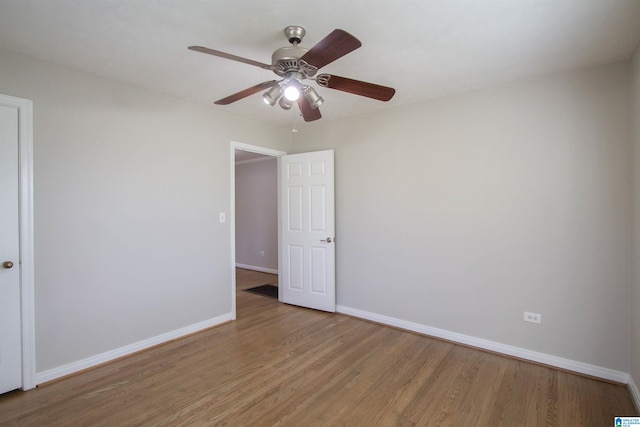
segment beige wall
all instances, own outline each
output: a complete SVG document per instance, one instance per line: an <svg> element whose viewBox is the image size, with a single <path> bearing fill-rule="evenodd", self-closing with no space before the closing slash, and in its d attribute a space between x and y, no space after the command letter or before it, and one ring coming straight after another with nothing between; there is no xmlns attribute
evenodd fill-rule
<svg viewBox="0 0 640 427"><path fill-rule="evenodd" d="M278 267L277 173L277 159L273 157L267 157L258 161L243 162L235 165L235 181L236 191L235 195L236 213L236 263L264 270L277 271ZM264 255L259 255L262 250Z"/></svg>
<svg viewBox="0 0 640 427"><path fill-rule="evenodd" d="M631 368L630 372L636 386L640 386L640 47L638 47L633 58L632 69L632 115L634 148L633 163L634 176L633 199L634 204L633 217L633 257L632 259L634 268L633 273L631 308ZM640 394L635 398L640 399Z"/></svg>
<svg viewBox="0 0 640 427"><path fill-rule="evenodd" d="M331 148L336 149L337 247L337 303L350 307L633 374L638 381L640 344L628 338L640 331L637 315L631 328L632 140L629 113L630 64L626 62L507 84L344 121L308 123L301 127L290 147L288 132L143 89L0 51L0 93L34 100L36 307L37 368L40 372L230 312L230 232L228 224L218 224L218 212L230 212L230 140L285 150L306 151ZM542 313L542 326L522 322L523 310ZM633 285L634 307L639 306L638 274ZM636 213L635 234L640 234ZM634 76L638 80L637 54Z"/></svg>
<svg viewBox="0 0 640 427"><path fill-rule="evenodd" d="M340 305L624 372L629 372L629 320L631 220L631 131L629 121L629 62L511 83L340 122L318 122L301 128L293 145L299 152L330 148L336 149L337 301ZM524 310L543 314L541 326L523 322Z"/></svg>
<svg viewBox="0 0 640 427"><path fill-rule="evenodd" d="M260 124L143 89L0 51L0 93L33 100L34 124L35 288L37 372L40 372L223 315L231 312L231 267L229 223L218 223L218 212L230 212L230 140L277 148L281 132Z"/></svg>

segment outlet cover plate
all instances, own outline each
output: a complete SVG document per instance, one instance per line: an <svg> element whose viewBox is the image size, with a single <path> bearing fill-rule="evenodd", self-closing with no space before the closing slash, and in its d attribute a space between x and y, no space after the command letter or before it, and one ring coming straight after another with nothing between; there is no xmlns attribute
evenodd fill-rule
<svg viewBox="0 0 640 427"><path fill-rule="evenodd" d="M541 324L541 314L529 312L524 311L524 321L539 324Z"/></svg>

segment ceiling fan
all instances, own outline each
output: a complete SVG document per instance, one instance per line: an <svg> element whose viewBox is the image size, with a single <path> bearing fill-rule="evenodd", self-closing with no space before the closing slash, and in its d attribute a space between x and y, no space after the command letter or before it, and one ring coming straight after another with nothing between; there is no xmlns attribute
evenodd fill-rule
<svg viewBox="0 0 640 427"><path fill-rule="evenodd" d="M296 101L306 122L322 118L319 108L324 101L314 88L306 84L304 80L313 80L320 86L387 102L396 94L393 88L325 73L317 74L319 69L360 47L362 42L342 29L336 29L310 49L299 46L306 32L302 26L288 26L283 30L291 45L280 48L273 52L271 65L201 46L189 46L188 49L255 66L272 71L283 79L266 81L216 101L216 105L227 105L261 91L266 90L263 96L264 101L273 107L277 102L283 109L289 110Z"/></svg>

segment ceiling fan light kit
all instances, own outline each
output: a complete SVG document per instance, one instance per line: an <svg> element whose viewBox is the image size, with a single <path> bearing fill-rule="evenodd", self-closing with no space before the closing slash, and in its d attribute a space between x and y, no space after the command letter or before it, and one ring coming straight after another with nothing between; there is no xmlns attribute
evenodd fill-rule
<svg viewBox="0 0 640 427"><path fill-rule="evenodd" d="M284 97L281 97L279 103L280 107L285 110L289 110L292 108L293 102Z"/></svg>
<svg viewBox="0 0 640 427"><path fill-rule="evenodd" d="M320 96L314 88L310 86L305 86L303 90L303 94L309 103L312 108L316 109L324 103L324 99Z"/></svg>
<svg viewBox="0 0 640 427"><path fill-rule="evenodd" d="M305 28L298 26L289 26L284 29L284 33L291 45L280 48L273 52L271 64L267 64L201 46L190 46L189 49L273 71L277 75L283 79L279 81L266 81L216 101L216 105L227 105L266 89L263 98L266 103L273 106L277 103L285 110L291 109L293 102L297 103L305 121L317 120L322 117L319 108L325 101L312 86L303 83L304 79L314 81L320 86L387 102L395 95L395 89L384 86L324 73L315 77L319 69L360 47L362 42L344 30L336 29L310 49L299 46L306 33Z"/></svg>
<svg viewBox="0 0 640 427"><path fill-rule="evenodd" d="M294 77L290 77L284 84L284 97L290 101L297 101L301 95L302 86L299 80Z"/></svg>
<svg viewBox="0 0 640 427"><path fill-rule="evenodd" d="M263 94L263 98L268 105L274 106L275 104L282 95L283 94L283 90L281 86L278 84L274 84L268 91Z"/></svg>

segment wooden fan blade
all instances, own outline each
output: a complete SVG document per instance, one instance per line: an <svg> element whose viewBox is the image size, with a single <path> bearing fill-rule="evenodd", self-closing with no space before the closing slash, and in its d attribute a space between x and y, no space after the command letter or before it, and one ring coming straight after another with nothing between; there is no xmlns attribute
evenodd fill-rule
<svg viewBox="0 0 640 427"><path fill-rule="evenodd" d="M214 102L214 104L219 105L227 105L251 95L271 87L278 82L273 80L271 81L266 81L246 89Z"/></svg>
<svg viewBox="0 0 640 427"><path fill-rule="evenodd" d="M204 47L198 46L189 46L188 49L199 52L215 56L240 62L259 67L265 69L270 69L273 67L271 65L252 60L227 53Z"/></svg>
<svg viewBox="0 0 640 427"><path fill-rule="evenodd" d="M335 75L322 74L317 76L316 80L319 85L330 88L358 95L382 101L388 101L395 95L395 89L388 87L362 81L347 78Z"/></svg>
<svg viewBox="0 0 640 427"><path fill-rule="evenodd" d="M318 69L336 60L360 47L361 43L358 39L345 31L340 29L336 29L319 42L300 58L302 60L318 68Z"/></svg>
<svg viewBox="0 0 640 427"><path fill-rule="evenodd" d="M312 108L307 99L302 95L297 102L301 112L305 121L308 122L320 119L322 116L319 109L317 107L316 109Z"/></svg>

